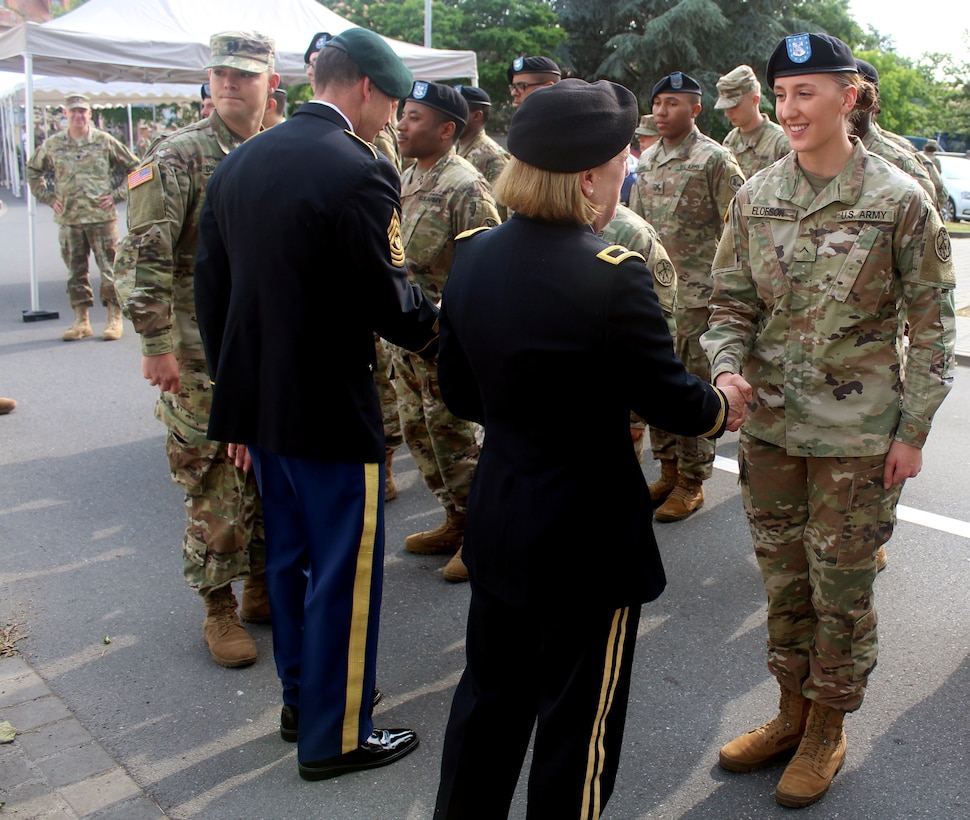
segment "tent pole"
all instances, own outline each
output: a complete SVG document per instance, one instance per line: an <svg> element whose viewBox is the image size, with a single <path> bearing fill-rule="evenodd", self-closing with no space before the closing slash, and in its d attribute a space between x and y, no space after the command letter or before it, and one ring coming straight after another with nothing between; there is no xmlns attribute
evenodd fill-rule
<svg viewBox="0 0 970 820"><path fill-rule="evenodd" d="M133 136L132 113L132 106L129 102L127 105L127 116L129 143L129 149L134 153L135 147Z"/></svg>
<svg viewBox="0 0 970 820"><path fill-rule="evenodd" d="M37 273L35 220L36 216L36 201L28 185L25 192L28 208L28 229L30 289L31 309L27 311L22 311L23 321L28 322L59 318L59 313L55 311L46 311L39 309L39 287ZM35 150L34 131L33 87L32 68L32 54L24 53L25 93L25 110L26 142L28 159L33 156Z"/></svg>
<svg viewBox="0 0 970 820"><path fill-rule="evenodd" d="M424 47L431 48L432 38L432 0L425 0L424 23Z"/></svg>

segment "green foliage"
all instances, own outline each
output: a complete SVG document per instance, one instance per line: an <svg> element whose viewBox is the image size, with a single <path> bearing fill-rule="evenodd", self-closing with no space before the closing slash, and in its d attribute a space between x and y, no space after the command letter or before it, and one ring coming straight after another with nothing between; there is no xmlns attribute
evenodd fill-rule
<svg viewBox="0 0 970 820"><path fill-rule="evenodd" d="M509 63L515 56L542 54L553 56L566 38L566 33L559 27L556 12L548 0L435 0L432 4L432 45L436 48L472 50L478 54L479 84L489 93L493 101L489 131L501 130L511 117L512 111L505 72ZM318 0L338 14L385 36L421 45L424 41L424 0ZM469 77L455 77L454 82L469 82Z"/></svg>

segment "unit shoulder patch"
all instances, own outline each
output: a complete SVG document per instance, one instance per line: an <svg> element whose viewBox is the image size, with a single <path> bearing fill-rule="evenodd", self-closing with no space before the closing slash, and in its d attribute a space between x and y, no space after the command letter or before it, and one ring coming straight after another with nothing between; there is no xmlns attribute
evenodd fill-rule
<svg viewBox="0 0 970 820"><path fill-rule="evenodd" d="M619 265L628 259L633 258L637 259L645 263L646 261L642 254L628 249L621 245L611 245L598 253L595 257L614 265Z"/></svg>
<svg viewBox="0 0 970 820"><path fill-rule="evenodd" d="M475 235L480 232L489 230L495 226L489 225L482 226L464 231L455 237L456 241L463 240Z"/></svg>
<svg viewBox="0 0 970 820"><path fill-rule="evenodd" d="M378 154L377 150L374 146L352 131L345 129L345 133L347 134L355 140L365 146L371 153L374 159L378 159Z"/></svg>

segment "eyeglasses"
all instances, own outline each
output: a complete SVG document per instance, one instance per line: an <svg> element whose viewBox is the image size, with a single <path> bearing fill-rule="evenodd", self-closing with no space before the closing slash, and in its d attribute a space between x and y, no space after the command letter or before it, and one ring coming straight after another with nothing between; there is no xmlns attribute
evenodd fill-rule
<svg viewBox="0 0 970 820"><path fill-rule="evenodd" d="M530 87L545 85L549 84L549 81L541 81L528 83L520 81L521 82L514 82L509 85L509 91L513 94L517 91L521 94L526 92Z"/></svg>

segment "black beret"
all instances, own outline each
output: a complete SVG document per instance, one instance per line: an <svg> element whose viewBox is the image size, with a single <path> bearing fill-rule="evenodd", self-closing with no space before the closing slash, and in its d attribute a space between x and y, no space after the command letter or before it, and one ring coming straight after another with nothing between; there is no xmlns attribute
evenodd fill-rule
<svg viewBox="0 0 970 820"><path fill-rule="evenodd" d="M850 48L838 38L825 34L802 33L786 37L775 48L767 63L766 70L766 78L769 87L773 86L775 78L820 73L858 72L856 62Z"/></svg>
<svg viewBox="0 0 970 820"><path fill-rule="evenodd" d="M413 86L411 93L404 99L416 102L445 113L450 118L464 126L467 122L469 114L468 104L463 96L450 86L428 81L416 81Z"/></svg>
<svg viewBox="0 0 970 820"><path fill-rule="evenodd" d="M598 167L615 156L629 144L638 121L638 105L635 95L625 87L603 80L591 84L579 78L563 80L551 86L540 88L526 98L513 116L508 134L508 150L518 160L545 170L563 173L572 173Z"/></svg>
<svg viewBox="0 0 970 820"><path fill-rule="evenodd" d="M313 37L304 55L304 63L309 64L312 55L321 51L326 44L331 39L331 35L327 32L318 32Z"/></svg>
<svg viewBox="0 0 970 820"><path fill-rule="evenodd" d="M878 71L873 65L866 61L856 58L855 61L859 72L865 79L871 83L878 89L879 83L879 76Z"/></svg>
<svg viewBox="0 0 970 820"><path fill-rule="evenodd" d="M382 37L367 29L355 27L346 30L326 42L324 48L334 47L343 50L372 82L383 92L390 97L397 99L405 97L411 89L413 81L413 75Z"/></svg>
<svg viewBox="0 0 970 820"><path fill-rule="evenodd" d="M489 95L484 89L474 86L463 85L459 84L452 87L461 94L469 104L484 105L491 106L491 100Z"/></svg>
<svg viewBox="0 0 970 820"><path fill-rule="evenodd" d="M700 85L695 79L684 73L677 71L669 74L656 83L651 92L651 101L659 94L664 92L671 93L687 93L702 96L702 90Z"/></svg>
<svg viewBox="0 0 970 820"><path fill-rule="evenodd" d="M211 95L210 84L208 82L201 84L200 93L201 98L204 102L204 100L211 98L212 94Z"/></svg>
<svg viewBox="0 0 970 820"><path fill-rule="evenodd" d="M560 68L552 59L542 56L529 56L523 57L521 56L514 59L507 70L507 77L510 84L515 75L521 73L550 73L561 77L561 72Z"/></svg>

